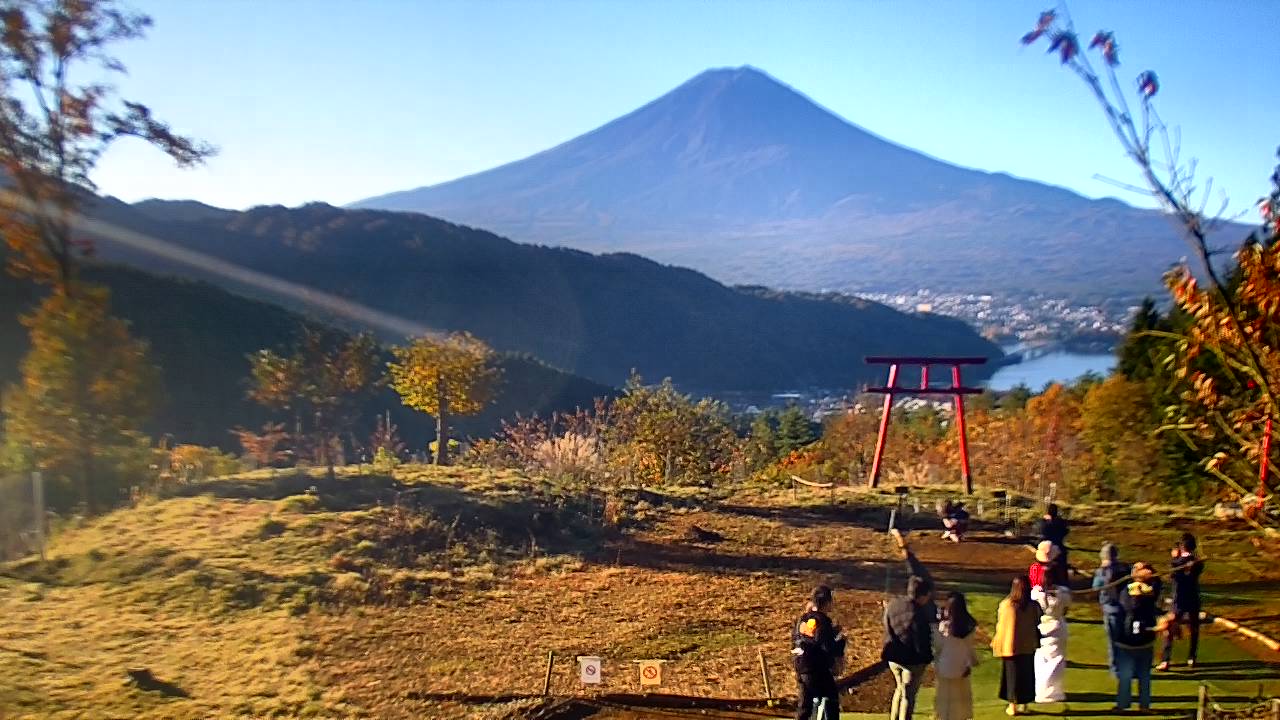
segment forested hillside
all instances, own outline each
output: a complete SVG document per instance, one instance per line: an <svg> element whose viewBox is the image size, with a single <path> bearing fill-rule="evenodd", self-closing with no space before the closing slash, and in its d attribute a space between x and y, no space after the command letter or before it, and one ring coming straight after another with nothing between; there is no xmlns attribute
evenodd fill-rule
<svg viewBox="0 0 1280 720"><path fill-rule="evenodd" d="M135 333L151 344L153 362L162 369L161 406L145 430L156 435L171 434L175 441L236 448L229 429L236 426L256 428L270 417L268 411L246 399L249 369L248 354L264 348L278 348L291 343L304 318L274 305L237 296L205 283L167 278L117 266L90 266L85 279L110 287L115 313L129 321ZM501 355L503 382L495 404L478 416L458 418L460 434L486 434L496 429L503 418L590 406L596 397L614 393L612 388L555 370L529 356ZM38 291L33 285L6 276L0 284L0 386L16 380L18 364L29 343L17 316L32 306ZM365 405L364 420L355 425L362 440L373 429L375 415L388 409L410 447L421 449L434 435L430 417L405 409L394 393L384 388Z"/></svg>
<svg viewBox="0 0 1280 720"><path fill-rule="evenodd" d="M433 329L470 331L500 351L530 353L555 366L606 384L619 386L633 369L650 378L672 377L680 386L694 391L779 390L808 386L850 388L879 377L862 363L862 356L874 354L928 354L1000 356L1000 351L959 320L929 315L907 315L868 301L745 291L727 287L691 270L663 265L631 254L594 255L579 251L515 243L493 234L417 214L343 209L319 203L296 208L262 207L235 213L190 203L147 202L133 206L105 199L92 212L107 222L277 278L344 297ZM106 238L99 245L103 255L135 266L209 279L245 292L255 292L203 270L125 247Z"/></svg>

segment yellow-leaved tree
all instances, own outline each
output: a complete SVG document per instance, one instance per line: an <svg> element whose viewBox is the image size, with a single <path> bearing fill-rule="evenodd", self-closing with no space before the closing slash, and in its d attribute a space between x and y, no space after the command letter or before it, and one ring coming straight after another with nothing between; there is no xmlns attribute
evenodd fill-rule
<svg viewBox="0 0 1280 720"><path fill-rule="evenodd" d="M449 418L455 415L467 416L479 413L491 402L496 392L501 375L500 370L493 365L494 353L488 345L468 333L461 332L442 337L421 337L404 346L393 348L395 360L388 365L391 384L406 406L435 417L437 422L435 464L440 465L448 464Z"/></svg>
<svg viewBox="0 0 1280 720"><path fill-rule="evenodd" d="M86 508L91 513L113 500L113 482L134 479L112 477L110 463L117 449L136 443L130 432L147 416L156 395L160 372L147 361L147 344L130 336L125 322L109 315L106 291L86 286L74 297L58 293L48 295L36 311L22 319L31 334L31 349L21 363L21 380L3 393L4 433L9 455L24 454L23 465L47 472L55 482L74 483Z"/></svg>

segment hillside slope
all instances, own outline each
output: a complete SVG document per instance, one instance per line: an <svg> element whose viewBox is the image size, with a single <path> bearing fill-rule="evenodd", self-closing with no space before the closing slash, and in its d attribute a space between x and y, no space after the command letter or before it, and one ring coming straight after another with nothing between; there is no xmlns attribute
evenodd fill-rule
<svg viewBox="0 0 1280 720"><path fill-rule="evenodd" d="M697 272L663 265L629 254L602 255L516 243L491 233L416 214L342 209L318 203L297 208L259 207L240 213L153 202L134 207L106 199L94 211L103 220L270 276L352 300L438 330L468 330L503 351L531 353L555 366L605 384L620 385L633 368L652 380L668 376L692 391L777 390L809 386L851 388L879 377L862 363L863 355L901 353L1000 356L1000 350L959 321L935 316L905 315L878 304L863 301L747 292L722 285ZM107 241L100 246L104 256L133 265L207 279L278 301L271 293L244 288L199 266L186 266Z"/></svg>
<svg viewBox="0 0 1280 720"><path fill-rule="evenodd" d="M804 289L904 291L921 287L962 292L1048 292L1080 297L1131 296L1158 289L1162 270L1185 253L1175 229L1157 212L1133 208L1114 200L1091 200L1064 189L1006 175L962 168L885 140L819 106L805 96L753 67L709 70L629 114L544 152L458 180L362 200L353 206L421 212L488 228L515 239L601 251L628 251L698 269L721 281Z"/></svg>
<svg viewBox="0 0 1280 720"><path fill-rule="evenodd" d="M270 304L237 296L205 283L180 280L116 266L94 266L86 271L87 280L104 284L112 290L114 312L130 322L135 333L150 343L153 361L163 370L163 403L146 429L153 434L171 434L176 441L234 448L234 440L228 431L233 426L257 427L269 418L264 410L246 399L249 365L246 355L264 348L285 349L303 322L302 316ZM462 434L488 434L497 429L501 420L523 415L590 406L594 398L613 394L612 388L558 371L530 357L507 354L500 361L504 377L502 389L494 405L478 416L458 419ZM18 362L27 350L27 336L17 317L34 305L38 293L33 285L4 276L0 284L0 388L17 377ZM384 389L368 402L356 434L363 439L373 429L375 415L389 409L409 447L422 449L435 433L430 418L404 408L392 392Z"/></svg>

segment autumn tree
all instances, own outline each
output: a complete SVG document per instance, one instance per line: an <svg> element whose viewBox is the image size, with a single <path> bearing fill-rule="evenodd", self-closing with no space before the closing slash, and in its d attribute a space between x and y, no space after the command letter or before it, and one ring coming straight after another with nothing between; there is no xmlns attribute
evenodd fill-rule
<svg viewBox="0 0 1280 720"><path fill-rule="evenodd" d="M648 484L668 482L704 480L729 471L738 456L738 439L729 422L728 410L722 403L706 398L696 401L676 389L669 378L654 386L646 385L638 374L632 373L622 395L613 404L611 423L605 430L606 441L611 449L610 462L630 480Z"/></svg>
<svg viewBox="0 0 1280 720"><path fill-rule="evenodd" d="M382 451L394 457L399 457L406 449L405 443L401 440L398 427L391 419L389 410L376 418L375 427L368 440L368 447L375 452Z"/></svg>
<svg viewBox="0 0 1280 720"><path fill-rule="evenodd" d="M1080 434L1090 453L1090 470L1091 490L1104 499L1128 499L1149 500L1164 493L1160 483L1154 481L1160 477L1158 440L1155 435L1156 426L1147 389L1142 383L1129 379L1124 374L1114 374L1102 382L1090 386L1083 398L1080 415Z"/></svg>
<svg viewBox="0 0 1280 720"><path fill-rule="evenodd" d="M282 461L287 457L285 447L289 440L290 435L283 423L266 423L258 433L244 428L237 428L232 431L240 443L245 456L253 460L258 467L271 467Z"/></svg>
<svg viewBox="0 0 1280 720"><path fill-rule="evenodd" d="M108 314L105 291L87 286L75 297L60 293L49 294L33 313L22 318L31 335L31 349L21 363L21 380L5 390L3 398L5 442L23 449L30 464L54 477L75 484L87 511L94 512L111 500L114 489L108 485L109 470L98 459L110 455L112 448L135 444L130 430L138 426L152 407L159 380L158 370L147 361L147 344L130 336L126 323Z"/></svg>
<svg viewBox="0 0 1280 720"><path fill-rule="evenodd" d="M94 186L90 176L104 152L117 141L127 137L139 138L166 153L181 167L199 164L214 151L209 146L175 133L143 104L122 98L111 83L85 78L106 78L123 74L126 68L109 53L115 43L142 38L152 21L147 16L130 11L113 0L5 0L0 3L0 166L10 182L0 203L0 232L9 248L8 263L10 271L53 286L58 293L70 294L74 288L78 257L92 251L89 241L74 235L75 211Z"/></svg>
<svg viewBox="0 0 1280 720"><path fill-rule="evenodd" d="M1154 103L1160 87L1156 73L1147 69L1136 76L1135 114L1117 76L1120 64L1118 40L1112 32L1101 30L1091 37L1086 51L1069 17L1053 10L1041 13L1035 27L1022 38L1024 44L1046 41L1050 52L1084 81L1103 112L1112 132L1141 175L1143 187L1119 184L1153 198L1180 230L1195 261L1195 271L1184 265L1165 276L1177 306L1193 321L1176 345L1175 374L1183 389L1181 406L1161 430L1178 433L1192 445L1220 435L1230 439L1232 449L1208 453L1203 467L1239 493L1247 488L1223 470L1234 455L1269 463L1259 455L1264 428L1280 418L1280 369L1276 341L1280 285L1276 280L1276 194L1262 204L1266 227L1259 238L1249 238L1236 256L1236 271L1229 276L1214 262L1219 253L1209 242L1227 206L1225 197L1217 213L1206 213L1212 182L1197 181L1195 162L1184 162ZM1215 356L1209 368L1200 359L1207 355ZM1096 69L1088 51L1095 51L1099 64ZM1272 179L1280 186L1280 171Z"/></svg>
<svg viewBox="0 0 1280 720"><path fill-rule="evenodd" d="M0 169L6 180L0 191L0 229L9 273L50 286L53 294L26 321L32 335L32 353L23 363L23 378L5 404L6 427L38 444L27 449L37 464L75 475L84 503L92 511L106 495L94 473L107 471L94 458L125 438L136 446L135 429L155 389L152 369L145 357L145 345L130 337L125 324L109 315L109 296L103 288L77 288L78 258L92 253L91 241L75 235L76 211L95 189L90 176L104 152L120 138L135 137L160 149L182 166L196 165L213 152L210 147L175 133L142 103L123 99L107 80L125 69L109 52L114 43L141 38L151 21L111 0L2 0L0 10Z"/></svg>
<svg viewBox="0 0 1280 720"><path fill-rule="evenodd" d="M1237 264L1227 300L1185 271L1173 273L1168 280L1176 305L1189 322L1178 336L1176 373L1183 389L1179 415L1169 426L1194 440L1211 443L1215 437L1224 437L1254 466L1266 462L1273 477L1277 470L1275 460L1261 456L1265 427L1280 427L1280 410L1272 399L1280 395L1280 166L1271 177L1275 187L1271 196L1261 202L1264 221L1263 237L1248 240L1236 255ZM1243 495L1251 490L1229 471L1232 455L1220 450L1206 458L1204 469Z"/></svg>
<svg viewBox="0 0 1280 720"><path fill-rule="evenodd" d="M482 341L464 332L441 338L421 337L408 345L392 349L396 360L388 365L391 384L406 406L435 417L437 422L435 464L442 465L448 464L449 420L454 415L464 416L479 413L492 401L500 378L500 370L494 365L494 352Z"/></svg>
<svg viewBox="0 0 1280 720"><path fill-rule="evenodd" d="M351 336L312 327L305 327L293 349L287 355L264 349L250 356L251 374L250 399L268 408L292 414L296 438L309 438L317 461L326 467L331 478L342 446L341 438L348 433L358 411L359 401L373 391L382 380L379 349L372 336L365 334Z"/></svg>

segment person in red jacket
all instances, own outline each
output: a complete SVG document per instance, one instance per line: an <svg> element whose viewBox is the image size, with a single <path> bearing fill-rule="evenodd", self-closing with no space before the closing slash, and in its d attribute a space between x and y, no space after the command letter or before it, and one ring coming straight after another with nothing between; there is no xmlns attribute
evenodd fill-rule
<svg viewBox="0 0 1280 720"><path fill-rule="evenodd" d="M1036 560L1029 566L1028 575L1034 598L1037 594L1036 590L1047 594L1057 587L1068 585L1065 570L1060 561L1061 548L1047 539L1039 543L1036 550Z"/></svg>

